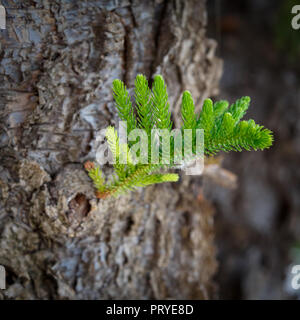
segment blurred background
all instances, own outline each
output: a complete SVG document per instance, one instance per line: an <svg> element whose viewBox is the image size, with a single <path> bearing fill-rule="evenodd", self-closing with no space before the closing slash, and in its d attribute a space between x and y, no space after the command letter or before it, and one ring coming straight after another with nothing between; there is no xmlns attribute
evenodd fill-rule
<svg viewBox="0 0 300 320"><path fill-rule="evenodd" d="M218 249L219 270L215 280L219 286L219 299L291 299L300 298L300 292L291 288L290 269L292 265L300 264L300 90L300 30L293 30L291 24L292 17L291 8L300 1L248 0L239 1L227 0L212 0L207 3L209 12L208 17L208 36L218 40L218 54L224 61L224 70L220 86L220 98L232 102L241 96L250 95L252 102L246 118L253 118L274 132L275 144L270 150L259 152L230 153L224 157L223 166L238 176L238 186L233 190L215 186L205 188L206 196L216 208L216 241Z"/></svg>

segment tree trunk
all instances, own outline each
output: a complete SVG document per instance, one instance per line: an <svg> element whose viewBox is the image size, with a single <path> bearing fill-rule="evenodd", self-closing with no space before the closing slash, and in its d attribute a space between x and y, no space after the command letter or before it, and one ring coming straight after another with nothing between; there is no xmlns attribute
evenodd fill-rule
<svg viewBox="0 0 300 320"><path fill-rule="evenodd" d="M182 175L179 183L153 186L116 199L100 200L95 199L93 187L83 168L84 161L94 159L97 146L95 140L97 131L119 122L112 101L111 85L114 78L122 79L130 89L137 73L144 73L150 80L155 73L161 73L166 80L175 124L180 125L178 115L181 92L186 89L190 90L198 107L205 98L216 93L222 63L214 56L215 42L205 37L206 12L204 0L184 1L119 1L16 0L1 2L7 8L7 29L1 31L1 69L0 188L1 205L0 222L0 264L6 268L8 289L0 291L0 297L17 299L127 299L131 298L144 299L207 299L213 293L212 278L216 269L215 250L213 242L213 211L205 202L199 200L199 177L193 178Z"/></svg>

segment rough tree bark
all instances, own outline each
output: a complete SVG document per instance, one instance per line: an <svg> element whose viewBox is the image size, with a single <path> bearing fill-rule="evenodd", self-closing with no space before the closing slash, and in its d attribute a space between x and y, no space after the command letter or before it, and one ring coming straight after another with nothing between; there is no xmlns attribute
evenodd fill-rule
<svg viewBox="0 0 300 320"><path fill-rule="evenodd" d="M143 73L150 79L154 73L161 73L167 81L171 105L175 114L174 121L178 125L179 96L185 88L192 92L198 107L203 99L216 93L222 63L215 56L215 42L205 37L206 12L204 0L178 1L123 1L15 0L1 2L7 9L7 30L1 31L0 74L1 78L0 181L1 212L0 217L0 263L7 268L7 290L0 292L2 298L56 299L67 298L73 299L184 298L198 299L209 298L212 291L212 277L216 269L215 252L213 241L213 212L204 202L197 202L199 183L183 174L179 183L155 186L115 199L96 201L91 183L83 168L83 161L95 158L95 136L97 131L117 122L111 94L112 79L121 78L131 89L136 73Z"/></svg>

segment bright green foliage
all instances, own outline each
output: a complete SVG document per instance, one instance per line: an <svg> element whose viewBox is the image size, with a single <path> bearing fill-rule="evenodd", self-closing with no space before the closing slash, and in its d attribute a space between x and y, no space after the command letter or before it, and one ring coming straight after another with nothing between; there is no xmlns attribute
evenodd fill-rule
<svg viewBox="0 0 300 320"><path fill-rule="evenodd" d="M153 124L159 129L166 129L171 130L172 125L171 118L171 114L169 111L169 106L167 90L166 86L163 79L161 75L157 75L154 77L154 81L152 91L152 106L153 120Z"/></svg>
<svg viewBox="0 0 300 320"><path fill-rule="evenodd" d="M120 144L118 136L116 130L112 127L108 127L106 131L106 137L113 157L115 173L118 175L119 179L123 179L126 178L127 174L131 172L132 171L134 167L132 158L130 154L128 145L126 144Z"/></svg>
<svg viewBox="0 0 300 320"><path fill-rule="evenodd" d="M227 109L229 105L229 103L228 102L224 100L221 100L216 102L215 103L213 108L214 112L214 117L217 119L224 114L224 113Z"/></svg>
<svg viewBox="0 0 300 320"><path fill-rule="evenodd" d="M249 106L250 102L250 97L246 96L247 97L242 97L242 98L237 100L234 104L231 105L228 111L232 116L233 120L234 118L235 123L237 123L242 119L246 112Z"/></svg>
<svg viewBox="0 0 300 320"><path fill-rule="evenodd" d="M197 124L196 116L195 111L194 103L191 95L190 92L186 91L183 93L182 102L182 106L181 110L183 122L183 129L195 129Z"/></svg>
<svg viewBox="0 0 300 320"><path fill-rule="evenodd" d="M127 121L127 129L128 133L135 128L136 128L136 121L133 112L132 104L130 98L129 94L124 83L120 80L119 81L118 79L113 81L113 89L114 97L120 119L124 121Z"/></svg>
<svg viewBox="0 0 300 320"><path fill-rule="evenodd" d="M169 108L167 89L163 79L160 75L155 76L152 89L149 88L147 79L142 75L137 75L135 82L135 95L136 117L133 108L129 94L123 82L119 80L113 81L113 93L120 119L127 122L128 133L136 128L144 129L148 136L149 162L145 164L134 161L128 144L120 144L117 132L113 127L107 127L106 136L114 161L114 174L111 180L106 184L100 169L91 163L86 164L86 168L98 191L97 196L102 199L111 196L118 196L136 188L164 182L174 182L178 180L178 175L169 173L163 174L158 172L163 168L175 166L174 156L179 150L174 150L174 139L171 137L171 158L170 165L165 165L161 158L158 164L151 164L151 129L172 129L171 115ZM271 146L273 141L272 132L262 126L255 124L254 120L241 121L249 106L250 102L250 97L242 97L230 106L227 101L218 101L213 103L211 99L205 99L200 115L196 116L194 103L190 92L186 91L182 95L181 113L183 124L181 128L183 133L182 150L187 142L184 137L187 128L192 130L192 154L184 154L184 161L197 158L195 143L195 135L196 129L204 129L204 152L207 156L214 155L220 151L262 150Z"/></svg>
<svg viewBox="0 0 300 320"><path fill-rule="evenodd" d="M153 127L152 117L151 96L151 90L149 89L148 82L145 76L141 75L136 76L135 85L135 96L136 108L138 116L138 120L139 128L144 129L147 133L149 135L151 134L151 130Z"/></svg>
<svg viewBox="0 0 300 320"><path fill-rule="evenodd" d="M96 189L101 192L105 191L105 181L103 177L102 173L99 167L95 167L88 170L88 173L90 177L93 181Z"/></svg>
<svg viewBox="0 0 300 320"><path fill-rule="evenodd" d="M257 125L253 120L243 121L240 122L241 118L245 115L250 103L250 97L242 97L228 108L228 101L220 101L213 104L210 99L206 99L205 101L197 123L197 128L204 129L205 151L205 155L213 155L220 151L241 151L244 149L249 151L252 149L256 150L260 149L262 150L271 146L273 141L272 132L262 126Z"/></svg>

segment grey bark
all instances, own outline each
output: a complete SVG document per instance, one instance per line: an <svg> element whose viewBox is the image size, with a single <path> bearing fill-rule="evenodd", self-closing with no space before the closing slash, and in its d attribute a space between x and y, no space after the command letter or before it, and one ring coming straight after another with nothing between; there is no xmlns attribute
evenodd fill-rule
<svg viewBox="0 0 300 320"><path fill-rule="evenodd" d="M92 185L83 168L84 161L95 159L95 138L97 131L118 122L112 100L111 85L113 79L121 78L130 89L137 73L143 73L149 78L160 72L166 80L175 124L179 124L178 112L181 92L187 88L191 91L198 107L204 98L216 94L222 64L215 56L215 42L205 37L206 14L204 1L80 1L16 0L1 2L7 9L7 30L1 32L0 75L1 79L0 180L0 264L5 266L7 274L7 290L0 291L0 297L18 299L76 299L181 298L202 299L209 298L213 291L212 277L216 269L215 250L213 240L213 211L204 201L198 202L199 184L183 174L179 183L150 187L117 199L99 200L95 199Z"/></svg>

